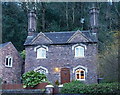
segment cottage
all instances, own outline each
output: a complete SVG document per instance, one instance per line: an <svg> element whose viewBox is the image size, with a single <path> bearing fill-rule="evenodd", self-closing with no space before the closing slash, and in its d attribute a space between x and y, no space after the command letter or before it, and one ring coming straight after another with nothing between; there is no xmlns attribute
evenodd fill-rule
<svg viewBox="0 0 120 95"><path fill-rule="evenodd" d="M2 82L5 83L10 84L17 83L21 83L21 74L23 61L18 52L11 42L5 42L7 43L0 44L0 78L2 78Z"/></svg>
<svg viewBox="0 0 120 95"><path fill-rule="evenodd" d="M31 11L28 15L28 35L26 40L24 44L25 46L26 55L25 64L25 72L27 72L33 70L37 72L43 73L46 74L47 77L50 82L54 83L58 80L61 84L69 82L73 80L77 80L82 81L86 83L96 83L97 81L97 63L96 65L97 57L97 36L98 18L97 20L98 14L98 10L97 8L93 8L91 9L90 10L90 30L82 31L79 30L75 31L54 32L44 32L36 33L36 16L35 12Z"/></svg>

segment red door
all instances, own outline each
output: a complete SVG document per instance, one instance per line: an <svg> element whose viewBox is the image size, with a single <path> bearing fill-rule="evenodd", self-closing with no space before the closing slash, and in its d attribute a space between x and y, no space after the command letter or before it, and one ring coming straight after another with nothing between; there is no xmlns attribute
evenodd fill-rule
<svg viewBox="0 0 120 95"><path fill-rule="evenodd" d="M60 71L61 77L61 84L70 82L70 69L68 68L61 68L61 73Z"/></svg>

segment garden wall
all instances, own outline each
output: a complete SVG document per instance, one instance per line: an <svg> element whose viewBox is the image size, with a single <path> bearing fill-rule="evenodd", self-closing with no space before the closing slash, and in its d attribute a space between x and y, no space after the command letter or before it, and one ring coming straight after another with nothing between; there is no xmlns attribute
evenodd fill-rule
<svg viewBox="0 0 120 95"><path fill-rule="evenodd" d="M23 84L2 84L2 88L3 90L8 89L24 89L23 87ZM41 83L39 84L33 88L31 87L30 87L24 88L26 89L43 89L47 86L45 85L48 85L48 83Z"/></svg>

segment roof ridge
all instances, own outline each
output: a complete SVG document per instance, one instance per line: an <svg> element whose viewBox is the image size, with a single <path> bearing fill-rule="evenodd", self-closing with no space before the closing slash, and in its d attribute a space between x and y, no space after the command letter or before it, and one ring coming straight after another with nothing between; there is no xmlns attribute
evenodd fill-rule
<svg viewBox="0 0 120 95"><path fill-rule="evenodd" d="M9 42L11 41L0 44L0 48L2 48L12 42Z"/></svg>
<svg viewBox="0 0 120 95"><path fill-rule="evenodd" d="M44 33L66 33L77 32L75 31L63 31L59 32L41 32Z"/></svg>

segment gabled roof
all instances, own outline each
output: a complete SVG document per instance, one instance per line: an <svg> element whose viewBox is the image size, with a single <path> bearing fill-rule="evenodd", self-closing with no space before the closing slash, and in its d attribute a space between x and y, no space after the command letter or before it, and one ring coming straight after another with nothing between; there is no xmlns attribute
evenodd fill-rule
<svg viewBox="0 0 120 95"><path fill-rule="evenodd" d="M63 44L68 43L70 42L66 42L78 31L65 31L63 32L44 32L44 35L50 39L53 43L51 44ZM93 35L89 30L87 31L81 31L81 34L82 32L84 36L88 39L89 39L89 42L97 42L97 39L95 34ZM38 34L39 36L39 33L34 33L34 35L32 36L28 36L24 44L25 45L31 45L32 44L32 40L36 38Z"/></svg>
<svg viewBox="0 0 120 95"><path fill-rule="evenodd" d="M0 48L2 48L12 42L8 42L0 44Z"/></svg>

